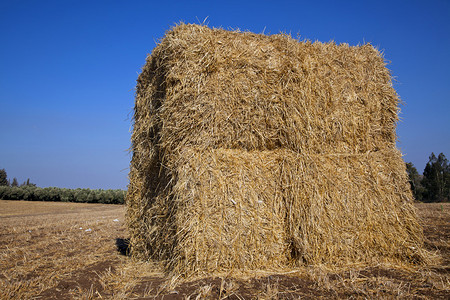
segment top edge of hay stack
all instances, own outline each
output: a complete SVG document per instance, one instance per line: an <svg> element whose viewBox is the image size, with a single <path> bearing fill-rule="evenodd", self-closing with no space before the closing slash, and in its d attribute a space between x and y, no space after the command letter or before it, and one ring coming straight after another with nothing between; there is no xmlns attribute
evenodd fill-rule
<svg viewBox="0 0 450 300"><path fill-rule="evenodd" d="M132 255L141 258L162 260L169 271L183 275L252 270L283 270L305 264L326 264L333 266L362 263L423 261L426 257L422 249L423 237L412 204L412 199L401 154L395 147L398 115L398 97L392 86L390 73L380 53L370 45L353 47L331 43L300 42L285 35L264 35L212 29L205 26L180 24L169 31L149 57L138 79L132 140L133 154L127 200L127 213Z"/></svg>

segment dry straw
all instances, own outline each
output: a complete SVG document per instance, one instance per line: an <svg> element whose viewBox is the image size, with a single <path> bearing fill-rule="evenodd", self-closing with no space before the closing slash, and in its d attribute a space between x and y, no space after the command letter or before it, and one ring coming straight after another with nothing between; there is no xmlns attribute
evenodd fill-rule
<svg viewBox="0 0 450 300"><path fill-rule="evenodd" d="M149 57L138 79L132 140L133 154L127 203L127 216L131 237L132 254L138 258L163 260L168 270L180 274L205 273L239 270L280 270L307 264L344 265L350 263L370 263L382 260L394 261L423 261L426 256L422 251L423 236L412 205L412 199L401 154L395 147L398 98L392 86L390 74L380 53L370 45L351 47L345 44L300 42L285 35L264 35L212 29L205 26L181 24L170 30Z"/></svg>

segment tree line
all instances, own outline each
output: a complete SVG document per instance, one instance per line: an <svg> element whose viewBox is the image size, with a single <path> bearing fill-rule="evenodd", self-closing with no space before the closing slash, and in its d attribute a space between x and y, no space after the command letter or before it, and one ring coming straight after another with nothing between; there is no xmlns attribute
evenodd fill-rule
<svg viewBox="0 0 450 300"><path fill-rule="evenodd" d="M7 200L47 201L66 202L98 203L111 204L123 204L126 196L126 191L118 189L113 190L91 189L72 189L52 187L44 188L37 187L35 184L31 183L29 179L24 183L19 185L15 177L11 183L7 178L7 174L5 170L1 168L0 173L0 199Z"/></svg>
<svg viewBox="0 0 450 300"><path fill-rule="evenodd" d="M422 175L419 174L417 170L411 162L406 163L406 167L412 191L416 200L426 202L446 202L450 200L450 167L449 162L443 153L441 153L437 156L432 152L426 165Z"/></svg>
<svg viewBox="0 0 450 300"><path fill-rule="evenodd" d="M29 177L26 181L19 185L17 178L14 177L12 182L7 178L7 174L5 169L1 169L0 172L0 186L23 187L21 186L36 186L35 184L31 183Z"/></svg>

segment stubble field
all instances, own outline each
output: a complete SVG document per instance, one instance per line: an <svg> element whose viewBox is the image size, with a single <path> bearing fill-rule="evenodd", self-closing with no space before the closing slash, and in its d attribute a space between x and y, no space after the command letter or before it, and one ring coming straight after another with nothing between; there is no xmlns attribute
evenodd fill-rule
<svg viewBox="0 0 450 300"><path fill-rule="evenodd" d="M167 276L156 262L145 262L135 261L126 255L127 241L127 232L124 222L125 207L120 205L11 201L0 200L0 298L5 299L233 299L366 298L450 299L450 203L438 204L416 204L424 228L427 249L436 253L441 258L436 265L424 267L394 267L382 264L370 267L358 266L340 270L328 270L322 266L307 267L285 274L269 274L261 272L236 278L231 276L186 279Z"/></svg>

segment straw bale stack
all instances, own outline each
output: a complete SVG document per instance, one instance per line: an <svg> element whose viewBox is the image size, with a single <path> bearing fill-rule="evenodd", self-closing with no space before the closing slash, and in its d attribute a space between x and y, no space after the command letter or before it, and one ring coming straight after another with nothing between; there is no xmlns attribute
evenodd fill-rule
<svg viewBox="0 0 450 300"><path fill-rule="evenodd" d="M133 154L127 200L127 218L131 236L131 249L134 256L146 259L153 258L163 260L169 270L183 274L237 270L277 270L303 264L328 263L333 265L380 260L423 260L422 233L417 223L401 154L395 147L398 98L392 86L390 74L380 53L370 45L355 47L330 43L299 42L285 35L262 35L213 29L204 26L181 24L168 32L149 57L138 79L132 140Z"/></svg>

